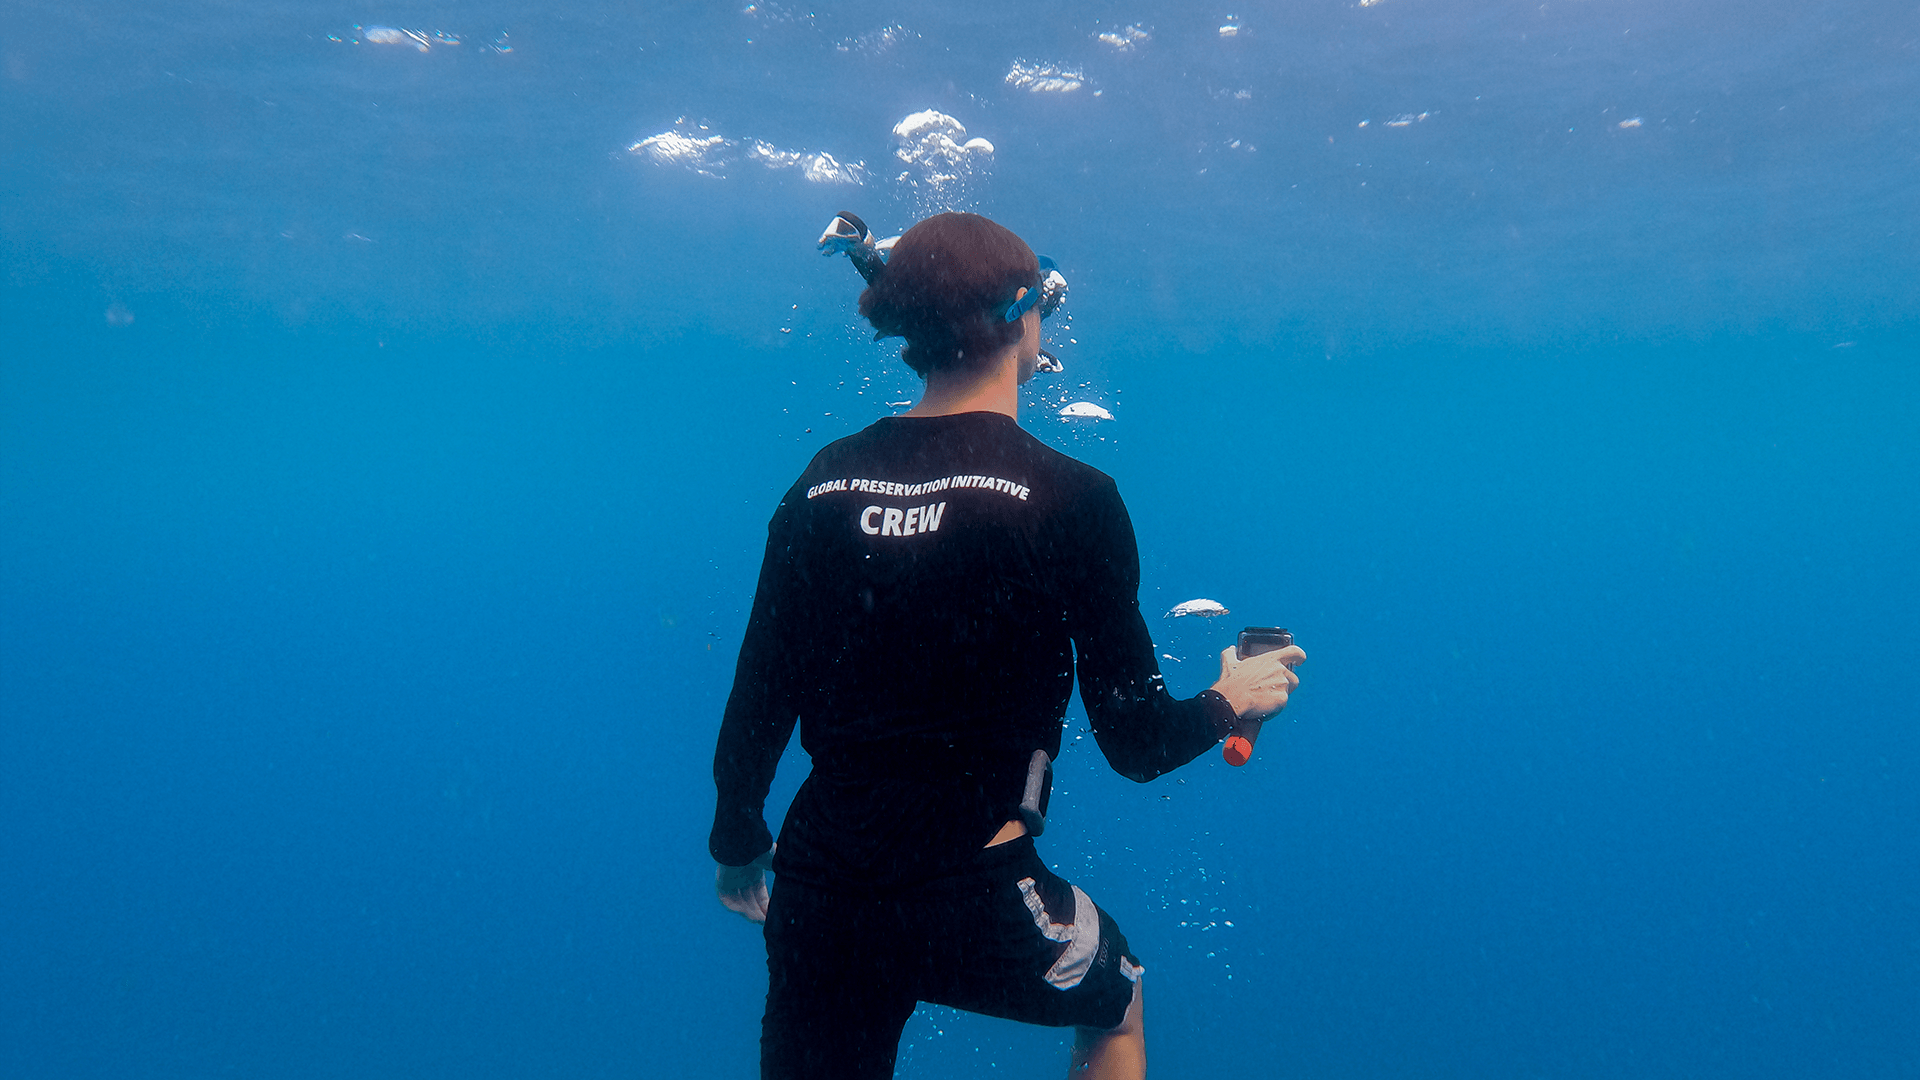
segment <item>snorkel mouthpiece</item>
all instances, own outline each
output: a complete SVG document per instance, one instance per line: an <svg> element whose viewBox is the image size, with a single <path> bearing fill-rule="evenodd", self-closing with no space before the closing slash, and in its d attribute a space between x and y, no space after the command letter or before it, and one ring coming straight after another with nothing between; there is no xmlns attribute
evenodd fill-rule
<svg viewBox="0 0 1920 1080"><path fill-rule="evenodd" d="M1055 312L1064 301L1068 292L1068 285L1064 276L1060 274L1052 260L1043 256L1040 258L1042 270L1041 295L1039 306L1040 317L1044 320Z"/></svg>

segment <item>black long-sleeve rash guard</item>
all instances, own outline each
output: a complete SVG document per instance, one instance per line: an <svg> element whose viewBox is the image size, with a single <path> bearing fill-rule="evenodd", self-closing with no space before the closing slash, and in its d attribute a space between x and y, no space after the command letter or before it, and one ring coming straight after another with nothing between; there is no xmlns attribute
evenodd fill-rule
<svg viewBox="0 0 1920 1080"><path fill-rule="evenodd" d="M1137 601L1140 566L1131 522L1111 478L1040 443L1002 413L968 413L937 417L890 417L821 450L777 508L713 763L719 798L709 849L718 863L742 866L770 848L763 803L796 720L814 767L785 817L775 869L816 885L886 885L922 880L964 865L1017 810L1033 750L1057 757L1076 659L1082 697L1100 747L1115 770L1141 783L1190 761L1222 738L1234 714L1217 692L1175 701L1164 685Z"/></svg>

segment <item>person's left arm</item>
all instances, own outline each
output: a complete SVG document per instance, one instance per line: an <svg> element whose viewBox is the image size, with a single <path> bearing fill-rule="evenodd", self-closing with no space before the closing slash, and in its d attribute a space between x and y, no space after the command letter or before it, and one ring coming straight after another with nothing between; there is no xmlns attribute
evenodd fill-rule
<svg viewBox="0 0 1920 1080"><path fill-rule="evenodd" d="M1081 694L1097 743L1116 772L1143 783L1183 765L1219 742L1231 730L1236 708L1216 689L1185 700L1172 697L1160 672L1149 632L1138 606L1139 556L1131 522L1121 498L1109 483L1083 503L1072 533L1077 548L1071 560L1074 582L1069 594L1069 629L1074 641Z"/></svg>

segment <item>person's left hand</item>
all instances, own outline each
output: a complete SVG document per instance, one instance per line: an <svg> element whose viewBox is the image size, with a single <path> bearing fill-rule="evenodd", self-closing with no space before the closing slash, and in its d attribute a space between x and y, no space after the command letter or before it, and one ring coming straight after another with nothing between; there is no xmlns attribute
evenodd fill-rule
<svg viewBox="0 0 1920 1080"><path fill-rule="evenodd" d="M738 867L717 866L715 880L715 889L721 903L730 910L755 923L765 923L770 895L763 876L771 864L774 849L770 849L746 865Z"/></svg>

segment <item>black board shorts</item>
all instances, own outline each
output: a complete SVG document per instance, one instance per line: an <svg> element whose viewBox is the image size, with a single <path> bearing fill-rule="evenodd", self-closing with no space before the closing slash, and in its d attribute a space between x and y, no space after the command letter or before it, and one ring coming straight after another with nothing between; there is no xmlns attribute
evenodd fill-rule
<svg viewBox="0 0 1920 1080"><path fill-rule="evenodd" d="M1116 924L1079 889L1046 869L1029 836L983 851L979 865L953 877L883 894L825 889L776 877L765 928L770 982L762 1038L762 1077L783 1080L859 1080L891 1077L901 1031L920 1001L1038 1025L1113 1028L1123 1021L1142 969Z"/></svg>

